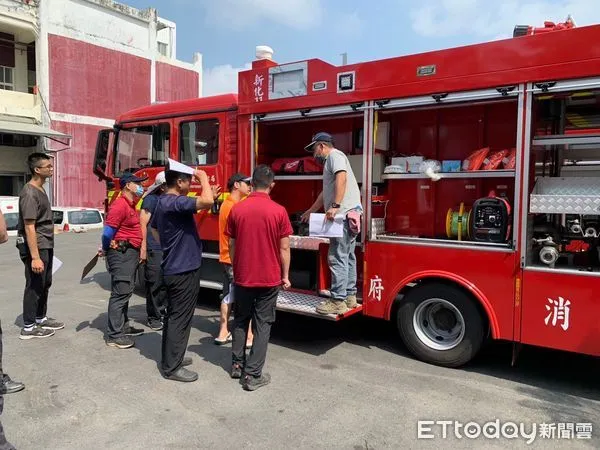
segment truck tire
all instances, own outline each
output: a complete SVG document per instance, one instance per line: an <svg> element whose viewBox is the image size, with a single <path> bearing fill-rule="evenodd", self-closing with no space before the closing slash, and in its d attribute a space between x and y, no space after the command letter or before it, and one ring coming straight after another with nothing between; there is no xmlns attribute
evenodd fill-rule
<svg viewBox="0 0 600 450"><path fill-rule="evenodd" d="M397 311L397 325L402 340L410 352L419 359L425 362L446 367L459 367L470 361L478 352L482 345L485 335L485 323L474 299L457 287L441 283L433 283L414 288L408 293Z"/></svg>

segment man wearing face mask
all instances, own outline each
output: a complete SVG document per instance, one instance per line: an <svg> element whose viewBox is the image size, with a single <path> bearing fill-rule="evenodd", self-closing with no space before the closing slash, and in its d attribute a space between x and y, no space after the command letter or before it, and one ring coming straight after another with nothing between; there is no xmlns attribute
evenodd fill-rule
<svg viewBox="0 0 600 450"><path fill-rule="evenodd" d="M357 306L356 289L357 274L355 250L357 237L360 231L361 216L362 212L360 190L349 161L345 154L334 147L333 139L331 135L323 131L314 135L311 143L306 146L305 150L312 152L315 158L324 164L323 175L323 190L314 203L302 216L303 221L308 222L311 213L315 213L324 207L327 220L333 221L336 215L343 215L344 219L343 237L339 238L330 238L330 242L328 258L331 274L331 299L324 302L317 306L316 311L321 314L343 314L349 309Z"/></svg>
<svg viewBox="0 0 600 450"><path fill-rule="evenodd" d="M131 173L126 173L120 179L121 195L111 205L106 219L102 237L102 249L99 256L106 256L109 272L111 276L111 294L108 307L108 327L106 344L110 346L123 349L132 347L134 343L132 336L140 336L144 331L128 325L127 308L134 289L135 274L140 261L140 250L142 243L142 235L139 215L136 209L136 204L143 195L144 189L140 184L148 178L139 178Z"/></svg>

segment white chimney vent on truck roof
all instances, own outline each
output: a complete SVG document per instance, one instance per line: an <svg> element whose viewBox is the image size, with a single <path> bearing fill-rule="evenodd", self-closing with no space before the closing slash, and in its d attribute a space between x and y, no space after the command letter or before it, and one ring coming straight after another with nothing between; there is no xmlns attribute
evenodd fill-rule
<svg viewBox="0 0 600 450"><path fill-rule="evenodd" d="M260 46L256 46L256 52L255 50L256 59L259 60L267 59L268 60L272 60L273 54L274 52L272 48L268 46L262 45L258 45Z"/></svg>

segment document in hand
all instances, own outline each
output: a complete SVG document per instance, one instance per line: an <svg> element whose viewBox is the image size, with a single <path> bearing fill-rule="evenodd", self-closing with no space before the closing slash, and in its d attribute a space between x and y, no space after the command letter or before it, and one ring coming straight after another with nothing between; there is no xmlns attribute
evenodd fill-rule
<svg viewBox="0 0 600 450"><path fill-rule="evenodd" d="M167 170L175 171L178 172L193 175L194 173L194 169L188 166L176 161L169 158L168 159L168 163Z"/></svg>
<svg viewBox="0 0 600 450"><path fill-rule="evenodd" d="M54 256L53 255L52 271L52 275L54 275L61 267L63 263L59 259Z"/></svg>
<svg viewBox="0 0 600 450"><path fill-rule="evenodd" d="M343 237L343 229L344 215L337 215L333 221L326 220L326 214L314 213L310 215L309 226L309 235L315 237L324 237L328 238Z"/></svg>

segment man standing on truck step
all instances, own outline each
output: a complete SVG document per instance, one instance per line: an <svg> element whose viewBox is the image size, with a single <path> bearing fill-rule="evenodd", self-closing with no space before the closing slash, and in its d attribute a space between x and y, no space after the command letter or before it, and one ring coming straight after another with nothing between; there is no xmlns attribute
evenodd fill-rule
<svg viewBox="0 0 600 450"><path fill-rule="evenodd" d="M137 177L131 173L125 173L120 179L121 195L111 205L106 218L102 236L102 248L98 254L106 257L109 272L111 276L111 293L108 306L108 324L106 345L122 349L134 347L133 337L143 334L144 330L129 325L127 313L129 301L133 293L135 284L135 276L138 266L142 261L140 253L142 242L142 235L139 215L136 209L136 204L144 193L141 183L147 179Z"/></svg>
<svg viewBox="0 0 600 450"><path fill-rule="evenodd" d="M327 220L333 221L336 216L340 214L344 216L343 236L339 238L330 238L328 258L331 274L331 298L317 306L316 311L321 314L343 314L350 308L357 307L357 272L355 250L357 237L360 231L361 216L362 212L360 190L349 161L344 153L335 148L332 136L325 132L319 132L313 136L312 142L305 147L307 151L312 152L316 159L324 163L323 176L323 190L314 203L302 216L303 221L308 222L311 213L315 213L324 207Z"/></svg>
<svg viewBox="0 0 600 450"><path fill-rule="evenodd" d="M206 210L212 208L218 189L211 189L207 175L204 171L190 169L196 182L201 185L202 191L198 197L188 197L192 181L192 175L169 170L165 171L167 190L160 198L150 223L153 236L160 244L163 251L163 260L162 265L164 281L167 289L167 305L162 338L162 357L160 368L162 375L167 379L184 382L192 382L198 380L198 374L183 367L191 364L191 358L185 357L192 321L200 287L200 270L202 255L202 245L194 218L198 210Z"/></svg>
<svg viewBox="0 0 600 450"><path fill-rule="evenodd" d="M155 331L160 331L163 327L163 320L166 298L166 288L164 285L161 266L163 253L160 245L154 238L150 230L149 223L158 203L160 195L164 193L166 180L164 171L160 171L156 176L155 181L148 189L143 199L140 214L140 220L142 235L141 260L146 260L144 273L146 296L146 309L147 313L148 327Z"/></svg>
<svg viewBox="0 0 600 450"><path fill-rule="evenodd" d="M270 167L260 164L253 172L252 181L253 191L246 200L236 205L232 210L227 222L226 235L230 237L230 253L233 264L234 280L234 318L231 378L238 379L243 376L242 386L245 390L252 391L269 384L271 378L268 373L263 373L271 327L275 320L276 303L280 288L289 289L290 243L289 237L293 231L288 215L284 207L274 202L269 195L274 186L274 174ZM249 324L251 319L254 335L253 344L247 359L245 349Z"/></svg>
<svg viewBox="0 0 600 450"><path fill-rule="evenodd" d="M219 247L220 253L219 260L223 268L223 288L221 300L220 314L220 328L218 336L214 341L216 345L223 345L231 341L231 334L228 328L228 324L231 311L231 306L234 300L232 291L230 293L230 286L233 282L233 269L229 251L229 238L225 235L225 231L229 215L233 206L249 195L251 191L251 178L240 173L236 173L229 178L227 186L230 194L222 203L219 213ZM248 331L248 340L246 344L247 348L251 347L253 340L253 335L250 327Z"/></svg>
<svg viewBox="0 0 600 450"><path fill-rule="evenodd" d="M17 245L21 259L25 266L25 276L26 282L23 300L23 316L24 326L20 334L20 339L44 338L54 335L55 331L64 328L64 324L47 316L48 293L52 283L52 266L53 262L54 234L53 216L49 199L43 187L47 179L53 175L53 165L50 157L43 153L31 153L28 158L28 165L33 178L24 186L19 195L19 213Z"/></svg>

